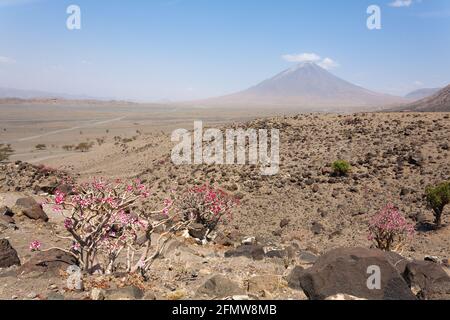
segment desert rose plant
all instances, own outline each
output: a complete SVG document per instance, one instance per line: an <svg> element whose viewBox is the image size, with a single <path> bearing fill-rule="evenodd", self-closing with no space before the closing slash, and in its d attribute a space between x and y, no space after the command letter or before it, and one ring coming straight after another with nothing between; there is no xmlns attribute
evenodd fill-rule
<svg viewBox="0 0 450 320"><path fill-rule="evenodd" d="M374 216L370 222L369 229L369 240L373 241L377 248L385 251L398 250L404 245L406 240L414 234L414 226L410 224L394 205L389 204L385 207Z"/></svg>
<svg viewBox="0 0 450 320"><path fill-rule="evenodd" d="M168 242L177 232L186 230L191 223L201 223L210 231L215 229L218 224L226 218L230 218L232 209L238 202L223 191L207 186L192 188L178 196L173 192L170 198L165 200L161 210L152 212L142 212L138 210L133 210L139 203L150 195L148 188L138 180L128 183L117 180L113 182L102 179L95 179L91 182L85 183L80 185L72 184L70 194L66 194L60 191L56 191L52 199L54 205L53 209L64 216L64 226L70 236L62 238L71 240L72 245L69 249L57 248L75 256L79 262L82 269L87 272L98 271L109 274L119 270L119 256L126 256L125 271L131 273L140 272L144 275L150 268L153 262L161 253ZM42 244L37 240L30 244L30 251L41 251ZM155 244L151 244L151 236L155 230L163 230ZM139 235L145 235L145 244L137 244ZM158 215L162 217L157 221L153 221L152 215Z"/></svg>
<svg viewBox="0 0 450 320"><path fill-rule="evenodd" d="M143 213L132 210L141 200L149 197L149 189L138 180L128 183L124 183L120 181L110 182L100 179L72 187L72 195L67 195L59 191L54 194L54 210L61 212L65 216L64 226L70 234L69 238L73 243L70 252L75 255L84 271L91 271L95 267L108 274L116 271L118 257L122 252L126 252L126 272L146 271L150 264L150 250L151 234L155 228L163 224L167 224L175 218L168 215L173 201L166 201L166 206L161 211ZM144 250L140 253L140 257L136 262L135 254L142 250L141 246L135 246L139 234L146 234L147 243ZM157 213L166 213L168 218L152 224L149 216ZM169 228L170 233L184 227L180 224L175 224Z"/></svg>
<svg viewBox="0 0 450 320"><path fill-rule="evenodd" d="M217 225L225 220L230 220L232 217L232 209L239 204L239 201L222 190L214 188L210 186L204 185L205 186L195 187L188 190L184 193L175 201L176 207L175 209L184 221L188 221L198 223L204 225L207 229L206 236L212 231L216 229Z"/></svg>

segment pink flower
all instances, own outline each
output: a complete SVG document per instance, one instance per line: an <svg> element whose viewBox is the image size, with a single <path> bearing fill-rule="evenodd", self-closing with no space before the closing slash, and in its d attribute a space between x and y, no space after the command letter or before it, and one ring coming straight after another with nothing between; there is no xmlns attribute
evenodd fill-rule
<svg viewBox="0 0 450 320"><path fill-rule="evenodd" d="M39 241L35 240L36 241L31 242L29 247L31 251L39 251L41 247L41 243Z"/></svg>
<svg viewBox="0 0 450 320"><path fill-rule="evenodd" d="M64 221L64 227L69 230L70 229L74 228L73 227L73 223L72 219L68 218L67 217Z"/></svg>
<svg viewBox="0 0 450 320"><path fill-rule="evenodd" d="M64 203L65 199L65 194L59 191L56 191L55 196L55 204L60 205Z"/></svg>

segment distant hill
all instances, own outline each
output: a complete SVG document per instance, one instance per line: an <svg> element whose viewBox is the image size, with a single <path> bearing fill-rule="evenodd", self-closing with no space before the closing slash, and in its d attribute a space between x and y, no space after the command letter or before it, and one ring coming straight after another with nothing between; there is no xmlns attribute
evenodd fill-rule
<svg viewBox="0 0 450 320"><path fill-rule="evenodd" d="M114 100L103 98L96 98L80 95L74 95L54 93L32 90L25 90L0 87L0 104L7 104L11 105L18 104L34 104L57 105L77 105L81 104L86 105L120 105L135 104L137 103L126 101Z"/></svg>
<svg viewBox="0 0 450 320"><path fill-rule="evenodd" d="M405 95L405 98L414 101L422 99L433 95L442 89L443 88L422 88L424 89L420 89L410 92L409 94Z"/></svg>
<svg viewBox="0 0 450 320"><path fill-rule="evenodd" d="M402 111L425 112L450 112L450 85L442 89L433 95L429 97L419 100L410 104L395 108L390 111Z"/></svg>
<svg viewBox="0 0 450 320"><path fill-rule="evenodd" d="M31 90L26 90L10 88L0 87L0 99L10 98L23 99L59 99L82 100L105 100L101 99L82 95L74 95L58 93L47 92L43 91Z"/></svg>
<svg viewBox="0 0 450 320"><path fill-rule="evenodd" d="M255 86L241 92L220 97L195 102L205 106L232 106L251 107L255 106L264 107L295 107L299 109L307 109L313 111L345 111L359 107L380 107L405 102L404 98L377 93L358 86L341 79L314 63L310 62L306 62L286 70L271 78L262 82Z"/></svg>

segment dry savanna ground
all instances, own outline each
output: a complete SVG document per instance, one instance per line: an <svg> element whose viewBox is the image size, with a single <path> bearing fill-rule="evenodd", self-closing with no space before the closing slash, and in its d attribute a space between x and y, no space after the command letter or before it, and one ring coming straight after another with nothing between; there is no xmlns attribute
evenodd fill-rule
<svg viewBox="0 0 450 320"><path fill-rule="evenodd" d="M366 113L347 115L325 114L306 114L296 115L292 112L267 110L215 110L154 107L150 109L134 106L125 108L49 106L0 106L0 143L10 143L15 153L9 158L63 170L82 181L94 177L119 178L138 178L152 186L152 197L148 206L157 207L171 189L181 191L193 186L207 184L222 188L240 199L240 204L231 220L221 227L222 232L239 238L256 237L258 242L267 247L296 244L299 249L317 255L339 247L371 247L367 231L369 219L389 202L395 204L416 227L416 235L403 249L402 256L422 260L427 255L436 256L440 260L448 259L450 250L450 208L444 213L443 226L439 231L432 228L433 216L424 199L425 187L450 180L450 118L448 113ZM175 166L169 157L174 144L170 139L171 131L177 128L192 129L194 120L204 120L204 126L222 128L280 129L280 172L273 176L261 176L258 166L194 165ZM269 262L252 262L237 260L222 260L220 248L198 248L196 253L189 252L191 263L197 275L181 287L170 272L189 277L179 264L162 276L169 285L154 291L157 297L170 298L174 291L187 298L195 297L190 290L201 282L207 274L236 270L236 281L247 281L254 274L276 275L281 277L287 272L280 264ZM25 253L36 232L42 237L48 235L47 227L25 225L19 238L11 231L5 231L7 236L15 240L16 249L26 258L31 254ZM20 192L27 192L27 188L17 189L15 184L2 187L3 204L12 205ZM331 163L340 158L352 164L348 176L338 177L332 175ZM283 287L275 294L276 298L303 298L297 291ZM4 288L3 298L9 298L14 293ZM86 150L76 150L80 143L88 145ZM23 292L33 287L33 282L27 282ZM54 216L54 224L61 222Z"/></svg>

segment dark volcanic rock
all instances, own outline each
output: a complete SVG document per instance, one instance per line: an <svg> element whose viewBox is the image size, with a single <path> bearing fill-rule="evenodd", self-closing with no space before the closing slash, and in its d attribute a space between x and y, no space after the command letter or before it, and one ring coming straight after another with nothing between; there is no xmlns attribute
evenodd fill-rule
<svg viewBox="0 0 450 320"><path fill-rule="evenodd" d="M301 273L299 281L304 292L310 299L317 300L322 300L326 298L340 293L373 300L412 300L416 298L398 271L391 262L392 258L388 256L383 252L379 250L373 250L362 248L340 248L331 251L320 257L313 267ZM369 289L367 283L370 276L367 269L371 266L376 266L380 268L381 276L381 289Z"/></svg>
<svg viewBox="0 0 450 320"><path fill-rule="evenodd" d="M450 278L440 265L436 263L427 261L414 261L407 264L403 275L410 287L420 290L418 293L418 297L425 300L434 299L443 299L447 300L450 299Z"/></svg>
<svg viewBox="0 0 450 320"><path fill-rule="evenodd" d="M18 273L20 275L31 273L47 274L58 275L60 270L66 271L69 266L79 265L75 257L70 254L65 252L58 249L53 249L45 252L39 252L28 261L19 268Z"/></svg>
<svg viewBox="0 0 450 320"><path fill-rule="evenodd" d="M189 235L193 237L201 240L205 238L207 230L207 228L203 225L199 223L192 223L188 228Z"/></svg>
<svg viewBox="0 0 450 320"><path fill-rule="evenodd" d="M0 268L7 268L16 265L20 266L20 261L16 251L11 245L7 239L0 239Z"/></svg>
<svg viewBox="0 0 450 320"><path fill-rule="evenodd" d="M0 206L0 216L8 216L12 217L13 216L13 212L7 207L6 206L2 206L1 208Z"/></svg>
<svg viewBox="0 0 450 320"><path fill-rule="evenodd" d="M287 277L288 286L294 289L302 289L300 281L301 276L304 271L304 268L300 266L295 266L294 268Z"/></svg>
<svg viewBox="0 0 450 320"><path fill-rule="evenodd" d="M225 257L234 257L243 256L251 259L258 260L263 260L264 258L265 253L263 247L259 245L242 245L234 249L232 249L226 252L225 253Z"/></svg>
<svg viewBox="0 0 450 320"><path fill-rule="evenodd" d="M18 215L24 215L31 219L36 220L41 220L46 222L48 221L48 217L44 211L43 210L41 205L36 202L33 198L29 197L25 198L21 198L17 200L15 205L12 209L13 212Z"/></svg>

